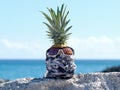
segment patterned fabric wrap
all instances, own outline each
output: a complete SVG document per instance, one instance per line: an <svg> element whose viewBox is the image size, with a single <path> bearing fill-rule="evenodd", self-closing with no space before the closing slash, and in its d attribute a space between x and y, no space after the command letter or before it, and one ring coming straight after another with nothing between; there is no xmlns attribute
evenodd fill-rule
<svg viewBox="0 0 120 90"><path fill-rule="evenodd" d="M69 47L61 48L55 48L51 47L53 48L48 49L46 53L46 67L47 71L45 75L46 78L69 78L73 77L75 69L76 69L76 65L75 65L73 57L74 53L74 50L73 49Z"/></svg>

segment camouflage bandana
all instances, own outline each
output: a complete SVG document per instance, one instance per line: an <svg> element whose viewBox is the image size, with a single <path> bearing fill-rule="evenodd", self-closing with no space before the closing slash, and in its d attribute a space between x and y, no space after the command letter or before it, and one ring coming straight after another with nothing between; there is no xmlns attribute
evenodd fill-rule
<svg viewBox="0 0 120 90"><path fill-rule="evenodd" d="M76 68L76 66L74 62L73 55L74 54L66 54L64 49L62 48L61 49L57 49L57 50L53 52L55 53L51 53L50 49L49 48L46 54L46 65L47 71L45 77L48 78L70 78L74 75L74 71ZM74 52L73 49L69 48L73 51L71 52Z"/></svg>

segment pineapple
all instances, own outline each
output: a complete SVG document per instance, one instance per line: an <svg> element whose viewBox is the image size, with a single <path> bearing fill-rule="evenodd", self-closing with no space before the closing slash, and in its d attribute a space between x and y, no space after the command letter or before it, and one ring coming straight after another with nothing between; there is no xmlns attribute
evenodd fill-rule
<svg viewBox="0 0 120 90"><path fill-rule="evenodd" d="M74 71L76 67L75 62L74 64L74 60L72 56L74 55L74 51L71 47L67 46L67 41L69 37L72 34L68 32L70 31L68 30L70 30L72 26L68 26L68 25L70 21L70 20L71 19L67 20L67 17L69 13L69 11L66 12L66 6L65 8L63 3L61 7L62 8L57 7L57 11L56 12L51 8L47 8L50 14L50 15L47 14L43 12L41 13L44 15L48 22L43 22L48 28L47 34L50 39L51 39L53 44L46 52L46 65L47 71L45 77L48 78L70 78L74 75Z"/></svg>

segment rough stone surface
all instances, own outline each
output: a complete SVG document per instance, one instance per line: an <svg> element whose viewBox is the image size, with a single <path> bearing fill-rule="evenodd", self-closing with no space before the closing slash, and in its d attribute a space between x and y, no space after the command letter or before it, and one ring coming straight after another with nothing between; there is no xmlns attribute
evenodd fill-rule
<svg viewBox="0 0 120 90"><path fill-rule="evenodd" d="M10 81L5 79L0 79L0 84L3 83Z"/></svg>
<svg viewBox="0 0 120 90"><path fill-rule="evenodd" d="M18 79L16 80L7 82L0 84L0 90L120 90L120 73L118 72L113 72L111 73L99 73L83 74L79 74L74 76L73 78L69 79L51 79L29 78Z"/></svg>

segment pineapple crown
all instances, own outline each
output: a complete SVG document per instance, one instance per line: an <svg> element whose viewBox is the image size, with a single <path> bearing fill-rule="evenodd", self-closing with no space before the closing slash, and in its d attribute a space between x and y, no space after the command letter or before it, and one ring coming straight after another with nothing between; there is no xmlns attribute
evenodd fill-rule
<svg viewBox="0 0 120 90"><path fill-rule="evenodd" d="M57 7L57 11L55 12L56 11L51 8L47 8L50 14L50 15L47 14L43 12L42 13L45 17L47 19L48 23L44 22L43 23L48 27L49 31L47 31L47 34L49 38L53 41L54 45L62 45L66 44L66 42L69 37L70 34L72 34L67 32L71 29L72 26L68 26L68 22L69 24L70 20L71 19L67 20L67 17L69 13L69 11L66 11L66 6L65 8L63 3L61 7L62 8Z"/></svg>

